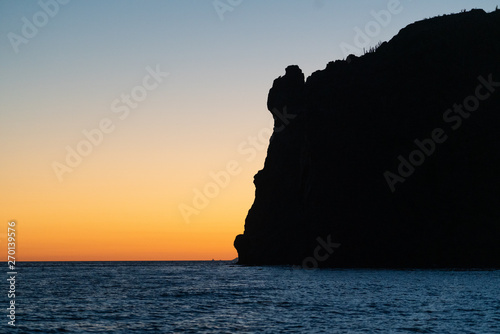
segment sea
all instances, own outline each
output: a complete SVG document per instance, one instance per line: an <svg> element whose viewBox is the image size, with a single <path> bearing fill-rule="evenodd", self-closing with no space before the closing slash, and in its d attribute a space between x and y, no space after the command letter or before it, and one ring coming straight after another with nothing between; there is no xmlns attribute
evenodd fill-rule
<svg viewBox="0 0 500 334"><path fill-rule="evenodd" d="M15 281L15 326L9 323L9 303L13 298L8 298L9 282L4 279L2 299L4 314L0 328L0 333L442 333L500 333L500 270L384 270L362 269L299 269L287 266L242 266L230 261L185 261L181 262L31 262L17 263Z"/></svg>

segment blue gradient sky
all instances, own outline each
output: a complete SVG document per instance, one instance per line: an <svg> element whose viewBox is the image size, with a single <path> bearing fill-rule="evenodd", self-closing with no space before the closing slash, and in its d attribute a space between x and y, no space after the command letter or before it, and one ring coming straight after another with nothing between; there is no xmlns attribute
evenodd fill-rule
<svg viewBox="0 0 500 334"><path fill-rule="evenodd" d="M273 82L289 64L298 64L307 76L316 70L323 69L329 61L344 58L340 43L354 44L355 28L363 29L373 18L370 13L386 9L390 1L366 1L293 0L271 1L244 0L220 18L211 0L145 1L111 0L73 0L59 9L27 44L20 44L17 54L7 36L12 33L22 36L23 16L33 23L33 16L42 10L37 1L4 1L0 2L0 152L2 160L0 207L1 222L16 218L23 227L24 247L20 251L25 260L44 259L228 259L236 256L232 243L234 236L243 231L244 219L254 196L253 176L263 165L266 148L256 150L255 159L241 154L237 148L269 126L270 114L266 109L267 93ZM500 1L446 0L401 0L399 13L371 39L370 46L388 40L406 25L418 20L464 9L481 8L491 12ZM111 119L115 128L71 173L64 173L62 183L53 171L53 161L64 163L67 145L74 148L83 139L82 130L95 129L103 118ZM201 189L210 181L209 172L223 170L230 160L238 161L242 171L187 223L179 211L179 204L192 205L194 189ZM149 66L154 69L158 65L169 76L121 121L111 109L111 102L141 84ZM88 244L96 246L91 252Z"/></svg>

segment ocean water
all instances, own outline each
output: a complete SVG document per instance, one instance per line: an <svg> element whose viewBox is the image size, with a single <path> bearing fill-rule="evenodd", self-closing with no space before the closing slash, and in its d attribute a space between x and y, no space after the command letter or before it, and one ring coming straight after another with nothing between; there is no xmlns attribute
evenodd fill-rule
<svg viewBox="0 0 500 334"><path fill-rule="evenodd" d="M22 263L17 265L16 290L16 328L8 326L5 307L0 332L5 333L258 333L500 333L500 271L398 270L305 270L288 267L256 267L240 266L224 261L208 262L78 262ZM2 295L3 306L8 307L7 284Z"/></svg>

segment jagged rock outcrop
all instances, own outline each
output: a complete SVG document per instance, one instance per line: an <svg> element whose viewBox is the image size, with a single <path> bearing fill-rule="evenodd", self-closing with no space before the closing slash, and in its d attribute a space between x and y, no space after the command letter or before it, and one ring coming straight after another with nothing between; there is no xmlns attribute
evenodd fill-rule
<svg viewBox="0 0 500 334"><path fill-rule="evenodd" d="M240 264L303 264L307 258L312 265L340 267L500 267L500 18L500 11L488 13L478 9L468 12L438 17L413 23L400 31L391 41L383 43L374 53L329 63L324 70L315 72L305 81L299 66L289 66L284 76L275 80L268 97L268 108L276 120L264 168L255 175L255 200L246 218L244 234L237 236L235 242ZM328 244L341 244L334 251Z"/></svg>

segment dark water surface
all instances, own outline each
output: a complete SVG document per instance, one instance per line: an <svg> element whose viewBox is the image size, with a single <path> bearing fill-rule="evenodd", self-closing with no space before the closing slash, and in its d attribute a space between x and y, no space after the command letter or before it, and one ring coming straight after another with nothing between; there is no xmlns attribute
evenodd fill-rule
<svg viewBox="0 0 500 334"><path fill-rule="evenodd" d="M0 332L39 333L88 333L92 332L111 333L322 333L500 333L500 271L388 270L295 270L289 267L245 267L222 261L210 262L76 262L22 263L17 266L18 274L16 282L16 329L8 327L5 307ZM8 306L7 286L4 282L3 305Z"/></svg>

